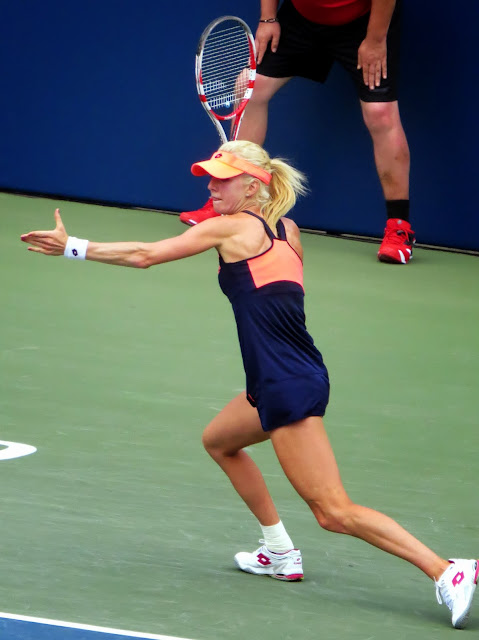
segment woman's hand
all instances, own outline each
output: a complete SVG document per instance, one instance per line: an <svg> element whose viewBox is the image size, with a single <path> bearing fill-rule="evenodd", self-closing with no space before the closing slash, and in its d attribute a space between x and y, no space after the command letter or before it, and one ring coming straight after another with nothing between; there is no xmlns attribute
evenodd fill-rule
<svg viewBox="0 0 479 640"><path fill-rule="evenodd" d="M59 256L64 254L65 248L67 242L68 236L61 218L59 209L56 209L54 214L56 225L55 229L48 231L32 231L21 236L21 240L31 245L27 250L34 252L41 253L45 255Z"/></svg>

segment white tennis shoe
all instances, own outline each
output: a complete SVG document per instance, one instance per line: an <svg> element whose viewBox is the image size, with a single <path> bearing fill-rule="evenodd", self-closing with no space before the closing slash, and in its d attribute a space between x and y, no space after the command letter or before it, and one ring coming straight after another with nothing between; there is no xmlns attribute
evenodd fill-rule
<svg viewBox="0 0 479 640"><path fill-rule="evenodd" d="M240 552L235 555L234 559L235 563L240 570L257 575L265 575L279 580L288 581L299 581L303 580L303 573L301 552L296 548L284 553L279 553L271 552L264 544L253 553L245 552Z"/></svg>
<svg viewBox="0 0 479 640"><path fill-rule="evenodd" d="M435 581L436 591L436 596L439 604L446 604L452 613L452 624L454 628L462 629L466 626L472 603L474 593L479 575L479 561L472 559L450 559L451 564L442 575L438 581Z"/></svg>

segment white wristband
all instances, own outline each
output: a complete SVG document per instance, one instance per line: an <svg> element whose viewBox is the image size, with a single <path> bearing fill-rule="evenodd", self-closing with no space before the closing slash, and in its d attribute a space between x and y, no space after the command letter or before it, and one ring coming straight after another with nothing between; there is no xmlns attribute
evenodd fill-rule
<svg viewBox="0 0 479 640"><path fill-rule="evenodd" d="M80 239L69 235L64 252L64 256L70 259L85 260L86 256L87 249L89 241L85 239Z"/></svg>

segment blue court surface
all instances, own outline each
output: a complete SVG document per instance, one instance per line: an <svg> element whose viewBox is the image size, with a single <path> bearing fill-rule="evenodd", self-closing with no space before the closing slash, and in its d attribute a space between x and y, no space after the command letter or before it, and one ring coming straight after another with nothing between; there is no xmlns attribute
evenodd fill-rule
<svg viewBox="0 0 479 640"><path fill-rule="evenodd" d="M127 638L134 638L148 640L188 640L190 639L154 634L144 634L138 632L87 625L75 624L63 621L51 620L25 616L19 616L0 612L0 639L5 640L114 640L120 637Z"/></svg>

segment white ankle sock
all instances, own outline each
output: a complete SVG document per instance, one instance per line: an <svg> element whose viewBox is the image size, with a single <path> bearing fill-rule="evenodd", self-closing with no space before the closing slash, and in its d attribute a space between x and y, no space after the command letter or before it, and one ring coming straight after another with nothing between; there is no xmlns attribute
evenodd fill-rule
<svg viewBox="0 0 479 640"><path fill-rule="evenodd" d="M281 521L277 524L270 526L266 526L260 525L263 533L266 547L271 551L277 553L284 553L293 549L294 547L293 543Z"/></svg>

